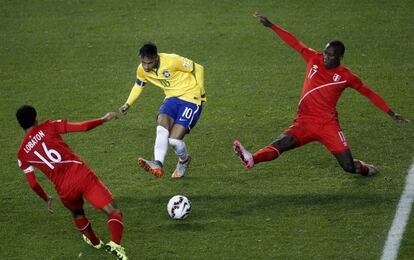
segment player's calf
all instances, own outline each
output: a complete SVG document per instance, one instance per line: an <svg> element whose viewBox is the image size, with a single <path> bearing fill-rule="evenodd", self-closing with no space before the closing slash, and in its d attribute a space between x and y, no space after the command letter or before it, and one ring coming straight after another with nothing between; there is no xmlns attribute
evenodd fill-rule
<svg viewBox="0 0 414 260"><path fill-rule="evenodd" d="M350 173L360 173L357 171L357 167L355 162L351 160L347 161L339 161L339 163L343 170Z"/></svg>
<svg viewBox="0 0 414 260"><path fill-rule="evenodd" d="M116 210L112 210L108 215L108 220L107 222L108 226L111 236L111 241L115 242L116 244L120 244L122 237L124 228L123 217L123 216L121 212Z"/></svg>
<svg viewBox="0 0 414 260"><path fill-rule="evenodd" d="M74 218L74 222L77 229L82 233L84 241L88 244L98 249L102 246L100 245L102 242L94 232L90 223L86 216L79 216Z"/></svg>
<svg viewBox="0 0 414 260"><path fill-rule="evenodd" d="M271 161L276 159L277 158L278 158L281 153L275 146L271 144L272 145L268 145L255 152L252 156L253 158L254 164L257 164L261 162Z"/></svg>

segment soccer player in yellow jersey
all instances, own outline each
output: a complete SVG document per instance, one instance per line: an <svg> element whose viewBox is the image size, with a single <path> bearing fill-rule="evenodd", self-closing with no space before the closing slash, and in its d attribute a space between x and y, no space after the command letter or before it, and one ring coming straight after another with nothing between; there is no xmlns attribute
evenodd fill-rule
<svg viewBox="0 0 414 260"><path fill-rule="evenodd" d="M202 112L202 106L206 99L204 85L204 67L188 59L175 54L158 53L156 45L149 43L142 46L139 51L141 62L137 70L137 79L125 104L121 106L120 112L126 114L131 105L138 99L144 87L148 82L161 88L164 92L166 97L159 110L157 119L156 138L154 148L154 160L146 160L142 158L138 158L138 164L153 175L160 177L163 175L163 163L170 144L179 158L176 168L171 177L174 178L182 178L191 161L191 157L187 152L186 145L183 139L188 132L195 126Z"/></svg>

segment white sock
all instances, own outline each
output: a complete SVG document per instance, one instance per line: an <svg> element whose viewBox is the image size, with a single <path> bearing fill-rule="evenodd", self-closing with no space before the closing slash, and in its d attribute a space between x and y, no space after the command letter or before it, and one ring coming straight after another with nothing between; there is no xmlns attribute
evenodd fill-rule
<svg viewBox="0 0 414 260"><path fill-rule="evenodd" d="M173 139L174 138L169 138L169 144L171 145L175 152L178 156L180 161L182 162L186 160L187 160L188 156L186 146L183 140Z"/></svg>
<svg viewBox="0 0 414 260"><path fill-rule="evenodd" d="M168 143L169 131L165 128L162 126L157 126L156 131L156 138L154 148L154 160L160 161L163 165L168 149Z"/></svg>

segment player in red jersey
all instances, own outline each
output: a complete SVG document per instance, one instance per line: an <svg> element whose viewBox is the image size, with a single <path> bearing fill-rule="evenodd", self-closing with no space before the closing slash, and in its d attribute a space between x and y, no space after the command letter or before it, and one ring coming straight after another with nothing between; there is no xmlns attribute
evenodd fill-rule
<svg viewBox="0 0 414 260"><path fill-rule="evenodd" d="M85 132L98 126L116 117L116 113L110 112L101 118L93 120L75 123L66 120L48 121L39 124L37 120L37 112L32 106L24 105L17 110L16 117L20 125L26 133L17 155L18 163L31 187L47 204L47 209L53 214L52 197L45 192L36 179L34 168L41 170L52 182L64 206L72 212L75 225L82 234L86 243L98 249L103 248L114 255L119 259L127 259L124 249L120 244L124 227L122 213L115 203L111 193L95 174L69 147L62 138L61 134L73 132ZM111 241L104 245L94 232L83 208L83 197L95 208L102 210L108 217L108 225L111 235Z"/></svg>
<svg viewBox="0 0 414 260"><path fill-rule="evenodd" d="M364 176L372 176L378 173L378 169L374 166L353 158L349 147L340 126L336 109L336 104L341 94L346 88L351 87L366 97L376 106L397 121L404 122L409 122L398 114L393 112L382 98L363 83L360 79L341 63L345 50L343 43L339 41L331 41L326 46L323 53L319 53L305 45L287 31L269 21L265 16L255 13L255 15L264 26L270 28L287 44L298 52L304 59L307 65L306 70L306 76L298 107L297 117L291 126L282 133L275 141L252 154L244 148L238 140L234 141L233 148L246 168L250 168L261 162L274 160L284 152L301 146L313 141L317 141L321 143L334 155L341 166L347 172L358 173Z"/></svg>

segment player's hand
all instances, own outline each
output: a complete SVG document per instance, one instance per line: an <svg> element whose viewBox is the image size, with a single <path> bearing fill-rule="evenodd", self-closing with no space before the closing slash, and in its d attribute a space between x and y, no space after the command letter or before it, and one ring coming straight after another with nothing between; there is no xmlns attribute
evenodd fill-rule
<svg viewBox="0 0 414 260"><path fill-rule="evenodd" d="M270 21L269 21L267 17L262 15L256 11L253 15L254 17L258 18L259 22L263 24L266 28L267 27L271 28L273 25L274 24Z"/></svg>
<svg viewBox="0 0 414 260"><path fill-rule="evenodd" d="M392 117L395 121L400 122L407 123L410 121L406 119L401 116L400 114L394 113L394 115Z"/></svg>
<svg viewBox="0 0 414 260"><path fill-rule="evenodd" d="M118 115L116 112L108 112L106 115L101 118L104 122L107 122L113 119L114 118L116 119Z"/></svg>
<svg viewBox="0 0 414 260"><path fill-rule="evenodd" d="M126 115L130 107L126 102L124 105L123 105L119 108L119 112L123 114L124 115Z"/></svg>
<svg viewBox="0 0 414 260"><path fill-rule="evenodd" d="M52 206L52 197L50 196L48 196L47 205L47 209L49 212L49 213L53 214L54 212Z"/></svg>

